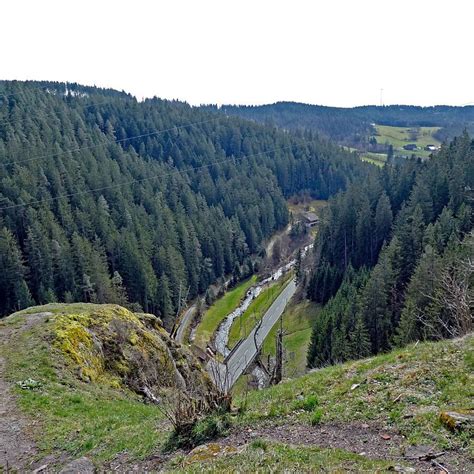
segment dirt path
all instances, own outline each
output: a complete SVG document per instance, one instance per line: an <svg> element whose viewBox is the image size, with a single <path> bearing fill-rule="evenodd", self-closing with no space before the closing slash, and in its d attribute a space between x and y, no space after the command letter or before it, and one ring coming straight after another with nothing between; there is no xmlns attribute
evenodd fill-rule
<svg viewBox="0 0 474 474"><path fill-rule="evenodd" d="M362 455L372 459L380 459L392 461L394 466L410 466L418 472L424 472L443 473L443 468L452 473L473 473L474 465L467 459L459 456L459 453L447 452L434 459L429 459L433 453L439 454L439 450L424 446L414 447L407 447L406 439L396 431L373 422L369 423L353 422L349 423L329 423L314 427L301 423L277 425L261 425L257 427L236 430L227 437L217 442L224 445L242 446L257 438L293 445L315 446L323 448L340 449Z"/></svg>
<svg viewBox="0 0 474 474"><path fill-rule="evenodd" d="M474 466L468 458L457 453L447 451L441 454L439 449L434 449L427 446L408 446L407 441L399 432L375 422L326 423L319 426L313 427L308 424L286 422L278 426L274 422L249 428L235 427L227 437L217 439L211 442L223 447L244 448L256 439L262 439L294 446L307 446L342 450L355 453L376 460L388 460L392 466L391 471L408 473L463 474L472 474ZM120 455L105 467L105 471L130 472L162 472L168 462L172 459L175 454L162 455L158 452L146 460L131 462L126 453ZM180 451L179 456L186 456L185 452ZM225 455L223 449L220 455Z"/></svg>
<svg viewBox="0 0 474 474"><path fill-rule="evenodd" d="M16 406L15 396L12 392L10 383L5 379L6 363L4 352L7 345L21 332L29 328L51 313L37 313L30 315L25 315L25 323L20 327L5 325L0 327L0 471L9 472L26 472L34 469L33 463L35 454L37 453L36 447L31 435L31 427L25 417L22 416Z"/></svg>

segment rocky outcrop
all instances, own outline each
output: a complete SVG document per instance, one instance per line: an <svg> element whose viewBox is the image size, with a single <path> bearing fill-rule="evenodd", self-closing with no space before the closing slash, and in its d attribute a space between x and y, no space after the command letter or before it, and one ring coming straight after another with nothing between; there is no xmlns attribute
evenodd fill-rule
<svg viewBox="0 0 474 474"><path fill-rule="evenodd" d="M214 387L209 377L193 354L172 339L164 328L160 319L151 314L135 313L116 305L83 305L81 311L72 311L64 304L64 312L58 312L51 317L54 335L54 347L61 352L69 367L84 381L107 384L117 388L126 387L151 399L153 394L157 397L161 390L166 388L184 390L195 397L204 398L212 395Z"/></svg>

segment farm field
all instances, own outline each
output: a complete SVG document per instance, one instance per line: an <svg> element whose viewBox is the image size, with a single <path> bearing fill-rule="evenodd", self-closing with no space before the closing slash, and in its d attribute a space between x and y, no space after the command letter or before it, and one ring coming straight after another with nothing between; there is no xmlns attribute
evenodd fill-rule
<svg viewBox="0 0 474 474"><path fill-rule="evenodd" d="M430 144L438 146L442 143L432 135L442 127L401 127L381 125L376 125L376 133L375 137L380 145L381 144L389 143L394 147L394 151L404 152L406 154L411 154L411 152L403 149L403 146L412 143L417 145L420 149L413 152L418 156L427 157L432 153L423 149Z"/></svg>

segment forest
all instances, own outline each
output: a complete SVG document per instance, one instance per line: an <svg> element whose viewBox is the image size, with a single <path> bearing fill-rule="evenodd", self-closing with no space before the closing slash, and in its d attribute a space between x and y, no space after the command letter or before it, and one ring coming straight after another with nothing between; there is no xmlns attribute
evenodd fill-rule
<svg viewBox="0 0 474 474"><path fill-rule="evenodd" d="M279 102L272 104L257 106L244 106L222 105L220 111L228 115L235 115L268 124L274 124L282 128L290 130L311 130L329 138L341 144L358 148L369 140L370 136L374 135L374 124L404 127L442 127L435 136L441 141L449 140L462 133L464 129L474 132L474 106L438 106L426 107L401 105L379 106L362 106L351 108L330 107L292 102Z"/></svg>
<svg viewBox="0 0 474 474"><path fill-rule="evenodd" d="M465 133L441 149L438 155L425 162L414 160L385 166L365 183L352 183L347 190L332 198L316 240L314 268L307 287L308 298L325 305L314 324L307 365L315 367L367 356L418 340L433 340L461 336L472 330L474 271L474 219L472 206L474 202L474 141Z"/></svg>
<svg viewBox="0 0 474 474"><path fill-rule="evenodd" d="M284 132L270 125L261 125L236 117L227 117L177 101L150 99L140 102L123 92L63 83L2 81L0 101L0 298L0 316L34 304L80 301L103 303L112 302L161 315L167 327L171 326L184 293L190 298L207 291L209 285L225 275L242 277L255 271L262 253L262 242L276 230L285 226L289 218L285 198L303 191L319 199L326 199L345 189L351 182L364 181L375 172L372 166L360 162L354 154L345 151L310 132Z"/></svg>
<svg viewBox="0 0 474 474"><path fill-rule="evenodd" d="M472 205L474 184L473 142L465 132L430 161L396 160L380 169L360 161L355 154L344 150L309 130L284 131L271 124L260 124L234 116L225 116L208 107L192 107L182 102L150 99L140 102L124 92L51 82L2 82L0 105L0 315L5 315L25 307L52 302L111 302L160 315L169 329L185 294L188 299L205 294L211 284L225 277L237 281L257 271L264 253L263 242L289 222L286 199L299 193L330 200L316 239L313 270L306 280L308 298L325 306L316 320L307 364L317 366L376 353L415 339L451 336L461 331L463 312L455 322L446 308L451 289L446 285L471 281L468 256L474 254Z"/></svg>

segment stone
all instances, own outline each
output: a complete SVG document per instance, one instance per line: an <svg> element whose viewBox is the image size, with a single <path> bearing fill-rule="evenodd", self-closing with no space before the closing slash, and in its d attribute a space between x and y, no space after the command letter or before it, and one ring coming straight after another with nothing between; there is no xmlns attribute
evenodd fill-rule
<svg viewBox="0 0 474 474"><path fill-rule="evenodd" d="M474 430L474 415L470 412L465 413L452 411L442 411L440 414L440 420L446 427L452 431L469 431Z"/></svg>
<svg viewBox="0 0 474 474"><path fill-rule="evenodd" d="M221 456L238 453L239 449L233 446L228 445L224 445L216 443L209 443L207 444L201 445L193 449L186 457L185 464L190 464L194 462L199 462L208 460L216 457Z"/></svg>
<svg viewBox="0 0 474 474"><path fill-rule="evenodd" d="M86 457L82 457L71 462L64 466L60 472L60 474L93 474L96 472L95 467L91 460Z"/></svg>
<svg viewBox="0 0 474 474"><path fill-rule="evenodd" d="M415 473L416 471L414 468L406 466L396 465L394 466L390 466L388 470L402 473Z"/></svg>

